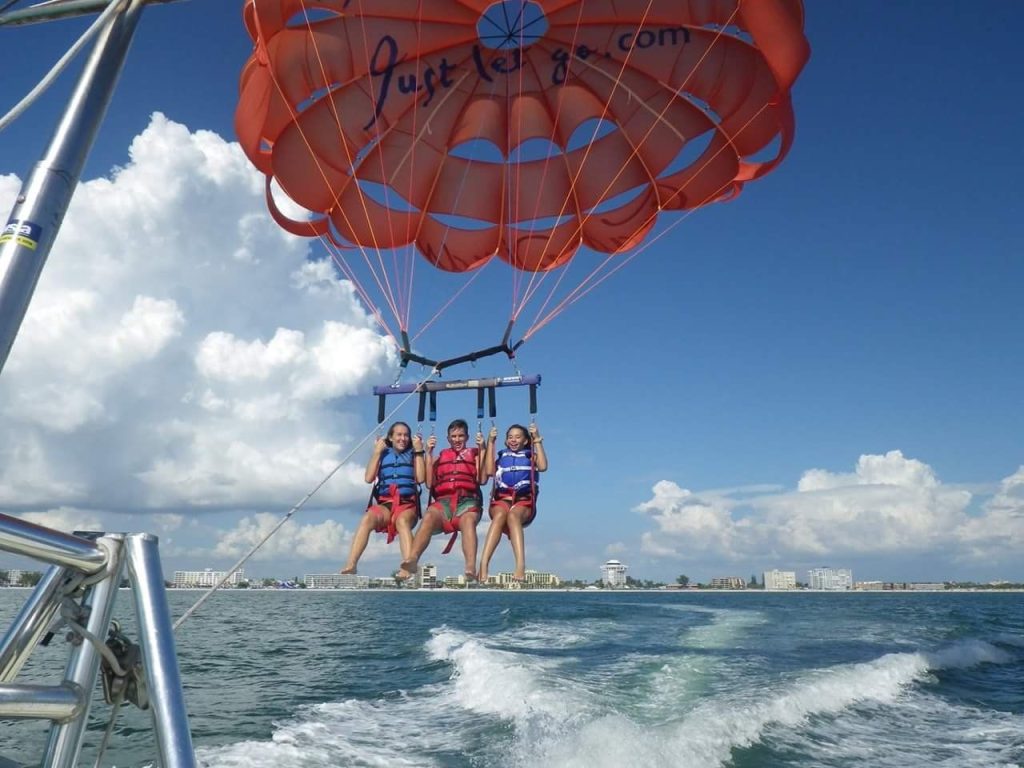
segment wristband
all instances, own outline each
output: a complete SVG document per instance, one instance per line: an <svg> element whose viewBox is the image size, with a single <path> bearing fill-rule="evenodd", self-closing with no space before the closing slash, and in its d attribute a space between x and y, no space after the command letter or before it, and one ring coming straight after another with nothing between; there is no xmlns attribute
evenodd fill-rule
<svg viewBox="0 0 1024 768"><path fill-rule="evenodd" d="M425 451L421 450L418 451L414 450L413 453L414 456L423 456L425 453Z"/></svg>

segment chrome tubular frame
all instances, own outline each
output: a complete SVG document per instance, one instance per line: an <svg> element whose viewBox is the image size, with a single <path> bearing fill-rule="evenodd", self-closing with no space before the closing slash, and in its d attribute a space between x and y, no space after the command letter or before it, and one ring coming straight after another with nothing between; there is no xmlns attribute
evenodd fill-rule
<svg viewBox="0 0 1024 768"><path fill-rule="evenodd" d="M101 648L75 627L81 623L92 638L102 640L108 633L119 586L125 573L134 592L143 669L154 725L158 764L164 768L195 768L196 762L188 721L156 537L149 534L99 534L95 540L67 535L0 514L0 549L54 563L38 583L0 643L0 718L50 720L52 725L41 765L47 768L74 768L79 758L101 663ZM63 681L54 687L13 682L30 654L47 632L62 621L57 615L70 622L69 638L73 644ZM71 559L76 564L62 564Z"/></svg>
<svg viewBox="0 0 1024 768"><path fill-rule="evenodd" d="M0 514L0 550L33 558L50 566L0 641L0 718L50 720L52 724L42 764L48 768L73 768L79 759L89 712L104 656L126 696L131 697L125 674L136 674L138 665L126 671L110 646L105 644L121 579L126 571L134 592L141 643L141 674L154 720L158 764L164 768L196 768L156 538L147 534L97 534L95 538L69 535ZM26 180L0 240L0 372L3 369L105 113L144 5L165 0L125 0L103 27L45 154ZM33 649L50 638L61 621L67 624L72 648L63 681L55 687L14 682ZM37 22L99 10L121 0L55 0L18 13L0 14L0 25ZM0 766L7 768L13 763L0 756Z"/></svg>

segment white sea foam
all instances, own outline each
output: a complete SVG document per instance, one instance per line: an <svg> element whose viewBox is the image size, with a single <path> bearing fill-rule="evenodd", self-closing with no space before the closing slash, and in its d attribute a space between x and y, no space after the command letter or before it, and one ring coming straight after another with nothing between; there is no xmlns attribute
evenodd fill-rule
<svg viewBox="0 0 1024 768"><path fill-rule="evenodd" d="M605 633L618 631L619 627L612 622L603 620L589 620L580 622L532 622L494 634L490 638L497 644L508 645L525 649L570 649L584 645Z"/></svg>
<svg viewBox="0 0 1024 768"><path fill-rule="evenodd" d="M930 668L935 669L960 669L974 666L983 663L1006 664L1014 658L1007 652L987 642L974 639L959 642L937 651L925 654L925 658Z"/></svg>
<svg viewBox="0 0 1024 768"><path fill-rule="evenodd" d="M555 676L554 671L559 662L487 647L484 641L453 630L436 630L427 648L432 658L451 662L454 666L452 681L456 701L465 709L513 720L527 720L539 716L561 719L570 718L585 708L585 701L576 686L566 679Z"/></svg>
<svg viewBox="0 0 1024 768"><path fill-rule="evenodd" d="M968 640L931 653L891 653L870 662L810 671L787 681L748 676L745 688L705 696L689 709L682 694L691 683L685 663L674 661L655 669L655 657L639 654L626 662L629 675L646 674L646 686L606 678L607 687L632 691L634 701L587 683L586 675L606 675L609 670L580 672L563 656L555 659L491 647L494 639L442 627L435 630L426 648L429 658L451 665L451 679L398 696L367 702L350 701L309 707L290 722L278 724L270 741L249 741L200 751L201 764L207 768L319 768L342 766L441 766L472 739L495 768L662 768L721 768L730 761L733 750L763 742L817 755L828 754L866 760L878 768L933 764L950 768L1010 765L1011 730L1021 728L1021 717L979 711L963 712L927 694L916 684L929 680L931 671L1010 661L1012 656L988 643ZM911 759L877 759L888 727L890 741L921 750ZM945 750L928 751L943 740L946 728L956 733ZM541 624L527 630L526 636L541 636L548 630ZM898 723L914 732L912 738L886 724ZM655 696L659 706L647 706L635 700ZM719 667L720 676L733 676L735 669Z"/></svg>
<svg viewBox="0 0 1024 768"><path fill-rule="evenodd" d="M939 766L946 768L1018 768L1024 749L1024 718L1018 715L947 702L925 692L913 691L902 700L899 707L861 707L858 716L811 719L804 728L771 730L762 738L773 746L794 754L816 755L827 754L836 764L869 764L875 768L906 768L910 766Z"/></svg>
<svg viewBox="0 0 1024 768"><path fill-rule="evenodd" d="M814 671L788 683L748 691L744 696L718 696L692 709L675 722L645 727L615 712L588 721L582 728L564 729L547 743L518 742L514 765L547 765L559 768L601 768L621 765L684 768L717 768L728 763L734 749L756 744L769 730L796 731L807 728L812 720L838 715L851 708L866 706L896 711L907 704L908 692L914 684L928 678L931 670L1009 660L1005 654L985 642L963 642L933 654L889 654L871 662Z"/></svg>
<svg viewBox="0 0 1024 768"><path fill-rule="evenodd" d="M710 623L692 627L687 630L686 637L687 645L704 648L731 648L736 646L736 640L749 638L757 627L764 624L766 620L763 616L755 612L725 611L714 611L712 615L712 619Z"/></svg>
<svg viewBox="0 0 1024 768"><path fill-rule="evenodd" d="M295 720L278 724L270 741L245 741L217 748L197 750L202 768L335 768L339 766L412 766L428 768L445 764L434 756L438 752L457 752L460 746L454 729L434 726L442 721L444 697L425 696L413 698L403 697L372 702L350 701L322 704L304 709Z"/></svg>

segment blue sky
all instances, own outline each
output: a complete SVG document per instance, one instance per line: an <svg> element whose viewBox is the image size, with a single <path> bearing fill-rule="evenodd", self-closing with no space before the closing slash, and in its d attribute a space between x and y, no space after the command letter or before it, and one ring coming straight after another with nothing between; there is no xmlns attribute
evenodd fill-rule
<svg viewBox="0 0 1024 768"><path fill-rule="evenodd" d="M532 340L520 352L520 368L544 375L538 419L551 456L538 519L527 535L528 566L573 578L596 578L603 560L617 556L640 578L746 576L770 568L853 567L855 579L1024 579L1019 552L1024 543L1023 354L1024 226L1017 180L1024 171L1022 77L1014 31L1024 19L1020 3L936 4L926 14L910 4L816 1L806 8L812 58L794 89L798 137L781 168L745 189L737 200L696 212ZM224 566L371 428L377 410L368 388L395 375L345 291L332 289L299 306L285 288L297 263L322 257L318 246L277 236L260 216L260 196L241 171L190 170L190 157L229 156L238 73L250 49L236 3L180 3L148 8L77 197L27 322L31 339L58 327L69 297L82 299L79 331L116 340L69 358L56 341L20 341L0 382L3 429L33 461L20 466L9 443L0 476L0 508L46 522L154 529L162 536L166 569ZM248 565L250 573L321 572L339 567L361 506L364 450L353 459L356 472L297 517L280 546ZM5 109L30 88L86 24L75 21L0 31ZM494 343L503 331L507 299L503 272L490 269L462 298L454 315L480 332L461 343L454 319L432 330L423 343L443 355ZM0 137L0 200L6 208L48 135L72 80L69 76ZM327 322L357 349L342 372L296 368L278 377L253 373L243 385L232 373L269 349L278 328L303 331L303 340L279 335L277 347L308 361L335 342ZM212 295L198 287L194 243L240 251L229 235L243 219L256 270L236 273ZM186 190L150 212L124 213L163 172ZM166 246L168 265L133 284L117 266ZM258 421L283 386L313 388L281 409L289 431ZM499 425L526 418L524 392L501 392ZM390 573L398 554L376 543L368 552L363 573ZM475 400L464 394L441 400L439 420L474 415ZM449 284L421 270L417 307ZM124 354L129 318L140 318L148 342ZM186 492L216 475L235 491L204 496ZM458 558L440 556L436 543L427 554L446 573L462 572ZM94 373L103 364L124 367L119 383ZM508 373L499 360L472 373ZM494 562L499 570L511 564L504 544ZM123 297L124 313L101 320ZM181 404L203 402L201 415Z"/></svg>

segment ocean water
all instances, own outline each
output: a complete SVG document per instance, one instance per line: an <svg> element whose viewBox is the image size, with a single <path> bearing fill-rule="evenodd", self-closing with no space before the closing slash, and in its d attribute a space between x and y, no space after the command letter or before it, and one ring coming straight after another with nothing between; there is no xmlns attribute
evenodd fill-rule
<svg viewBox="0 0 1024 768"><path fill-rule="evenodd" d="M1024 766L1024 595L977 593L916 594L532 592L354 592L232 591L219 593L178 632L177 641L199 762L209 768L353 768L357 767L588 768L875 768ZM102 764L123 767L155 764L148 712L123 710ZM0 723L0 755L34 766L46 737L41 724ZM51 682L60 676L66 649L56 642L22 676ZM95 707L83 764L91 765L110 710L101 703ZM9 620L27 592L0 589L0 619ZM172 612L179 616L201 593L171 592ZM119 611L131 633L129 593L123 591Z"/></svg>

